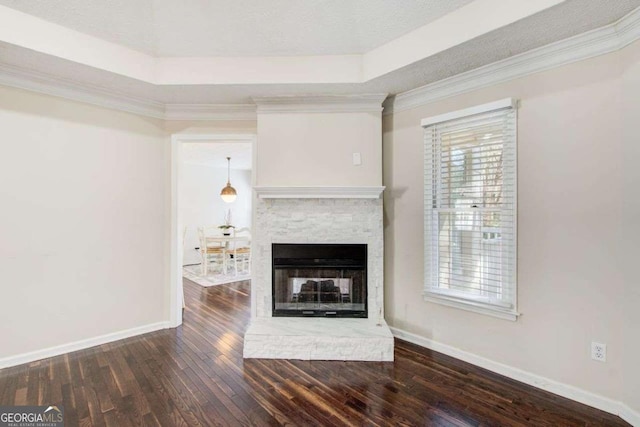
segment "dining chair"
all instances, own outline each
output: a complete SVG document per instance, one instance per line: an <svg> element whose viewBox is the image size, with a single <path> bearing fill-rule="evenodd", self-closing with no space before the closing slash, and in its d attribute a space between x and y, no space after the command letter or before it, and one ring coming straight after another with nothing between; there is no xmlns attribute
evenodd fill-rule
<svg viewBox="0 0 640 427"><path fill-rule="evenodd" d="M203 276L208 275L209 267L209 262L212 261L220 266L225 275L227 271L226 257L227 259L227 250L225 244L222 242L212 242L207 238L214 237L220 234L218 228L213 226L206 227L198 227L198 234L200 242L200 253L202 261L201 266L201 271Z"/></svg>
<svg viewBox="0 0 640 427"><path fill-rule="evenodd" d="M230 246L228 255L230 260L233 260L233 263L236 277L240 272L245 273L250 272L251 264L251 230L245 227L243 228L234 229L233 236Z"/></svg>

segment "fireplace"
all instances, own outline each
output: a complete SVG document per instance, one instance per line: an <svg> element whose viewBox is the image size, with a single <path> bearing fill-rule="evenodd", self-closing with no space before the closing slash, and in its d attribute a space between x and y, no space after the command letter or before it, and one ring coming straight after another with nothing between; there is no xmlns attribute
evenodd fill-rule
<svg viewBox="0 0 640 427"><path fill-rule="evenodd" d="M252 320L245 334L243 354L244 358L273 358L280 359L392 361L394 353L394 339L384 319L383 264L383 224L381 187L375 197L370 196L369 189L329 189L332 193L324 195L313 189L305 197L304 188L280 189L272 192L256 187L255 230L252 241Z"/></svg>
<svg viewBox="0 0 640 427"><path fill-rule="evenodd" d="M272 244L272 316L277 317L342 317L367 318L367 245L363 244Z"/></svg>

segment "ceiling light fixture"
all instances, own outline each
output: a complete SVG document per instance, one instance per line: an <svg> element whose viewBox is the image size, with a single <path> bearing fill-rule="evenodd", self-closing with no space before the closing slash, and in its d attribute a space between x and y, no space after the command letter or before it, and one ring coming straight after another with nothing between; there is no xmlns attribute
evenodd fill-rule
<svg viewBox="0 0 640 427"><path fill-rule="evenodd" d="M226 186L222 189L220 194L223 201L227 203L231 203L235 201L237 196L236 190L231 186L230 181L230 157L227 157L228 165L228 180Z"/></svg>

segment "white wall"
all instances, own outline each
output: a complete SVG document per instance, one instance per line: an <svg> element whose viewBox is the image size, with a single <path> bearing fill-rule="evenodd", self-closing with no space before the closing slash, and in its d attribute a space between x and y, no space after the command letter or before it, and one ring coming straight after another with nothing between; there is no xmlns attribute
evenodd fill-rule
<svg viewBox="0 0 640 427"><path fill-rule="evenodd" d="M375 186L382 184L381 135L381 113L269 113L258 115L257 173L256 178L258 186ZM361 153L362 162L360 166L353 166L352 155L355 151Z"/></svg>
<svg viewBox="0 0 640 427"><path fill-rule="evenodd" d="M640 296L637 284L639 152L636 124L640 121L640 43L617 52L386 117L384 127L385 244L386 316L392 325L457 348L622 401L640 412L640 346L638 338ZM1 358L167 320L170 183L169 135L173 133L254 133L256 122L164 122L0 86L0 128L3 132L0 166L0 340ZM510 96L521 98L519 141L519 299L523 316L515 323L422 302L422 288L422 118ZM273 115L261 120L258 159L259 185L379 185L381 180L379 139L367 114L335 120L324 114L312 115ZM608 361L604 364L589 360L588 345L592 338L608 343ZM363 166L351 165L351 152L362 152ZM277 139L281 131L292 137L285 145ZM296 160L306 166L286 168L288 160Z"/></svg>
<svg viewBox="0 0 640 427"><path fill-rule="evenodd" d="M224 224L226 211L230 208L232 217L232 225L238 227L251 227L251 202L253 191L251 185L251 170L231 170L230 176L232 185L237 191L238 196L233 203L225 203L221 198L219 193L226 184L227 180L227 169L216 168L188 163L181 163L179 183L180 189L179 213L183 226L187 227L183 264L194 264L200 262L200 257L195 248L200 246L197 233L197 226L216 226Z"/></svg>
<svg viewBox="0 0 640 427"><path fill-rule="evenodd" d="M624 375L624 402L640 415L640 370L638 363L640 356L640 275L638 269L638 261L640 257L640 181L638 170L640 158L640 137L638 131L640 119L640 42L624 50L622 59L623 71L623 88L622 111L623 128L622 153L622 181L623 204L621 223L624 230L623 243L620 254L626 289L624 296L625 306L625 315L623 329L625 338L623 371Z"/></svg>
<svg viewBox="0 0 640 427"><path fill-rule="evenodd" d="M638 44L621 52L599 57L433 103L385 117L383 142L386 228L385 241L386 312L389 323L398 328L471 353L616 400L627 400L638 410L639 359L637 275L632 267L638 258L638 186L640 180L637 132L634 127L639 121ZM523 314L516 323L426 302L422 299L423 277L423 131L419 125L422 118L492 101L507 97L521 99L518 127L519 185L518 285L519 309ZM606 343L608 347L607 363L590 360L589 347L592 340ZM634 68L625 69L619 59L633 50L636 60ZM624 266L620 255L625 252L634 260ZM623 144L623 113L626 137Z"/></svg>
<svg viewBox="0 0 640 427"><path fill-rule="evenodd" d="M0 87L0 147L0 298L0 359L24 353L168 320L168 273L167 256L169 196L167 189L169 144L161 121L109 110L15 89Z"/></svg>
<svg viewBox="0 0 640 427"><path fill-rule="evenodd" d="M114 336L123 331L139 331L150 325L161 325L169 320L170 196L170 134L255 133L256 121L161 121L16 89L0 86L0 128L2 132L0 164L0 302L0 365L20 363L46 353L41 351L57 346L66 346L103 336Z"/></svg>
<svg viewBox="0 0 640 427"><path fill-rule="evenodd" d="M168 135L175 134L256 134L257 121L253 120L241 120L219 121L174 121L164 121L164 128Z"/></svg>

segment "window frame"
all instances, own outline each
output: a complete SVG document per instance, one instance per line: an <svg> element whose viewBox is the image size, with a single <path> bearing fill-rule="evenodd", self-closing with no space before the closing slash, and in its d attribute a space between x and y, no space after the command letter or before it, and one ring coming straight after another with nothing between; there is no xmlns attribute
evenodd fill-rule
<svg viewBox="0 0 640 427"><path fill-rule="evenodd" d="M517 310L518 303L517 268L517 132L518 119L517 114L518 100L513 98L506 98L500 100L423 119L421 123L423 130L424 142L423 146L425 150L434 150L433 145L427 143L427 139L433 139L429 135L432 131L431 126L460 119L465 119L471 116L511 109L513 114L514 137L511 152L514 163L513 169L512 184L508 184L513 190L512 215L512 225L513 235L510 246L501 252L503 258L507 255L514 261L508 279L513 283L510 287L511 297L510 302L502 306L494 301L490 303L462 291L458 293L450 290L440 291L428 285L439 281L439 272L430 271L431 261L427 257L427 247L437 247L440 241L439 233L428 230L428 226L431 216L441 208L434 208L431 200L426 200L428 181L432 182L433 194L439 199L437 180L442 179L443 169L439 165L437 175L433 174L434 170L432 166L427 165L425 152L425 158L423 162L425 183L423 194L425 194L424 208L424 234L425 256L423 261L425 270L424 291L424 300L430 302L509 320L516 321L520 314ZM505 277L503 276L500 283L504 283ZM456 212L455 207L451 211Z"/></svg>

